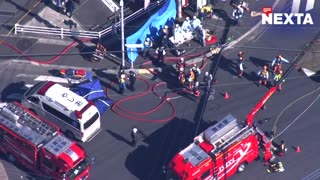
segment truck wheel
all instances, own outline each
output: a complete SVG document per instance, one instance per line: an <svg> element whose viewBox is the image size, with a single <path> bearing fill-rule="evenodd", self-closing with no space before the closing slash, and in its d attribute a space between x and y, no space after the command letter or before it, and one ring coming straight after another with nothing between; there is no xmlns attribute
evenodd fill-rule
<svg viewBox="0 0 320 180"><path fill-rule="evenodd" d="M67 130L66 132L66 136L70 138L71 139L75 140L75 136L74 135L71 131Z"/></svg>
<svg viewBox="0 0 320 180"><path fill-rule="evenodd" d="M16 162L16 158L13 154L9 153L7 157L8 159L11 163L15 163Z"/></svg>
<svg viewBox="0 0 320 180"><path fill-rule="evenodd" d="M240 173L244 171L246 167L246 163L243 163L239 165L237 169L237 173Z"/></svg>

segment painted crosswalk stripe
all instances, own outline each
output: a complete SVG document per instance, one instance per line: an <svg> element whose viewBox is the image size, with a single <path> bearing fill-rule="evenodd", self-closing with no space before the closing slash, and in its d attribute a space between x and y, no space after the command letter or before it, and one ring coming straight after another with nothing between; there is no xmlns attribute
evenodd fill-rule
<svg viewBox="0 0 320 180"><path fill-rule="evenodd" d="M58 83L69 83L67 79L53 76L47 76L41 75L34 79L34 81L52 81Z"/></svg>

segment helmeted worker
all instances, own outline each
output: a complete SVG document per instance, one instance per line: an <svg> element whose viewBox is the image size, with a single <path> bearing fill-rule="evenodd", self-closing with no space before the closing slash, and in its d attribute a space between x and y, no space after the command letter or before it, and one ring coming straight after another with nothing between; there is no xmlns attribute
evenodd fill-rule
<svg viewBox="0 0 320 180"><path fill-rule="evenodd" d="M190 71L188 79L189 86L189 90L192 90L194 86L195 76L195 74L193 70L191 68Z"/></svg>
<svg viewBox="0 0 320 180"><path fill-rule="evenodd" d="M201 73L201 70L198 66L197 68L197 64L194 64L192 68L191 69L194 73L194 77L195 75L194 80L194 81L198 81L198 78Z"/></svg>
<svg viewBox="0 0 320 180"><path fill-rule="evenodd" d="M182 29L179 24L176 24L174 29L173 34L176 39L180 39L183 35L182 34Z"/></svg>
<svg viewBox="0 0 320 180"><path fill-rule="evenodd" d="M203 6L200 10L200 19L203 20L208 17L211 17L213 13L213 9L211 5L207 5Z"/></svg>
<svg viewBox="0 0 320 180"><path fill-rule="evenodd" d="M271 163L268 169L267 170L268 173L278 172L282 172L285 171L284 167L282 162L278 161L279 162L274 161L276 162L271 162Z"/></svg>
<svg viewBox="0 0 320 180"><path fill-rule="evenodd" d="M280 144L280 147L278 153L279 156L283 156L287 150L287 148L285 146L285 142L282 140Z"/></svg>
<svg viewBox="0 0 320 180"><path fill-rule="evenodd" d="M145 138L146 136L141 130L135 127L134 127L131 132L131 139L132 137L131 144L133 146L135 146L138 139L138 135L142 136L141 137L141 138Z"/></svg>
<svg viewBox="0 0 320 180"><path fill-rule="evenodd" d="M180 61L178 61L176 65L176 69L179 73L182 72L184 73L185 71L185 65L186 67L184 60L184 58L181 58Z"/></svg>
<svg viewBox="0 0 320 180"><path fill-rule="evenodd" d="M208 90L209 89L211 85L211 82L213 78L212 74L209 74L209 72L205 72L204 81L207 85Z"/></svg>
<svg viewBox="0 0 320 180"><path fill-rule="evenodd" d="M185 74L186 73L183 72L179 73L178 78L179 82L180 80L181 85L184 85L186 80Z"/></svg>
<svg viewBox="0 0 320 180"><path fill-rule="evenodd" d="M186 33L192 31L193 31L191 24L190 18L188 17L186 17L186 19L183 23L181 29L182 27L182 30Z"/></svg>
<svg viewBox="0 0 320 180"><path fill-rule="evenodd" d="M194 100L194 101L198 102L200 97L201 93L199 86L199 82L197 80L194 84L193 90Z"/></svg>
<svg viewBox="0 0 320 180"><path fill-rule="evenodd" d="M284 62L288 63L290 62L286 59L281 56L283 55L278 55L272 62L272 64L271 64L273 68L273 73L274 73L278 70L282 70L282 62Z"/></svg>
<svg viewBox="0 0 320 180"><path fill-rule="evenodd" d="M152 48L153 44L150 38L148 38L150 37L146 38L146 41L145 39L143 46L144 44L144 48L143 57L147 57L145 56L149 54L149 50Z"/></svg>
<svg viewBox="0 0 320 180"><path fill-rule="evenodd" d="M165 47L163 46L159 47L158 47L155 52L156 52L157 56L157 61L158 65L163 65L164 63L164 55L166 54Z"/></svg>
<svg viewBox="0 0 320 180"><path fill-rule="evenodd" d="M275 74L274 79L275 83L279 81L280 81L281 77L282 77L283 71L280 69L281 70L277 70ZM280 92L282 89L282 82L280 82L277 87L277 88Z"/></svg>
<svg viewBox="0 0 320 180"><path fill-rule="evenodd" d="M126 83L125 82L126 76L124 72L125 71L121 71L119 77L119 93L122 94L123 94L125 89L126 89Z"/></svg>
<svg viewBox="0 0 320 180"><path fill-rule="evenodd" d="M168 25L166 25L161 29L161 33L160 34L162 37L165 36L169 37L169 29Z"/></svg>
<svg viewBox="0 0 320 180"><path fill-rule="evenodd" d="M238 76L241 78L243 76L244 66L244 60L243 56L239 56L241 57L238 57Z"/></svg>
<svg viewBox="0 0 320 180"><path fill-rule="evenodd" d="M269 77L269 73L267 69L267 66L264 66L262 70L258 72L258 76L260 77L259 84L260 85L263 83L266 87L267 83L267 81Z"/></svg>
<svg viewBox="0 0 320 180"><path fill-rule="evenodd" d="M201 27L202 30L202 27L200 19L199 19L195 16L194 15L191 23L191 25L193 30L194 30L199 27Z"/></svg>
<svg viewBox="0 0 320 180"><path fill-rule="evenodd" d="M129 71L129 79L128 77L130 84L129 86L132 91L136 90L135 89L134 84L135 86L136 77L136 73L133 71Z"/></svg>
<svg viewBox="0 0 320 180"><path fill-rule="evenodd" d="M244 53L241 51L239 51L238 54L238 58L243 57Z"/></svg>
<svg viewBox="0 0 320 180"><path fill-rule="evenodd" d="M242 1L240 1L239 4L232 4L233 8L233 12L232 15L235 21L238 23L240 18L241 18L244 12L245 11L249 11L249 8L248 8L244 6L244 2Z"/></svg>

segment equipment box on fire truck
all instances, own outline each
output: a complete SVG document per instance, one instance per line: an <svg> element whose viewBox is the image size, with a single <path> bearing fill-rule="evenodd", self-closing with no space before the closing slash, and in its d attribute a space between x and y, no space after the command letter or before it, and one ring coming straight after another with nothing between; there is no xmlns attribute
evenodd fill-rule
<svg viewBox="0 0 320 180"><path fill-rule="evenodd" d="M98 110L93 103L89 102L83 97L76 94L69 89L53 82L49 81L47 82L41 82L35 85L28 90L24 95L22 102L23 105L41 117L47 119L57 125L61 130L65 132L68 137L72 138L76 138L84 142L89 141L98 134L101 130L100 114Z"/></svg>
<svg viewBox="0 0 320 180"><path fill-rule="evenodd" d="M86 154L83 148L82 148L75 142L68 139L60 133L58 127L48 122L42 120L18 103L2 103L0 107L0 152L5 154L12 163L22 165L33 172L37 177L41 177L41 179L68 179L83 180L89 178L89 171L90 167L86 160Z"/></svg>
<svg viewBox="0 0 320 180"><path fill-rule="evenodd" d="M195 138L193 143L176 155L169 164L169 179L194 180L225 179L236 173L244 170L246 165L257 158L259 155L259 145L262 145L270 141L264 134L263 132L256 127L247 125L248 124L237 122L236 118L231 115L228 115L219 122L206 130Z"/></svg>

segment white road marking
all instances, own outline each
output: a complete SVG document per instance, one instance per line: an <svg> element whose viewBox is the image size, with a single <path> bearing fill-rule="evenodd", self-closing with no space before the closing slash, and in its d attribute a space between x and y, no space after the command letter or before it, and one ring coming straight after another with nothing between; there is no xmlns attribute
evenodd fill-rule
<svg viewBox="0 0 320 180"><path fill-rule="evenodd" d="M298 13L299 11L301 0L293 0L292 6L291 13Z"/></svg>
<svg viewBox="0 0 320 180"><path fill-rule="evenodd" d="M24 77L35 78L41 75L27 74L19 74L15 76L18 77Z"/></svg>
<svg viewBox="0 0 320 180"><path fill-rule="evenodd" d="M58 83L67 83L67 84L69 83L67 79L53 76L47 76L41 75L34 79L34 81L52 81Z"/></svg>

